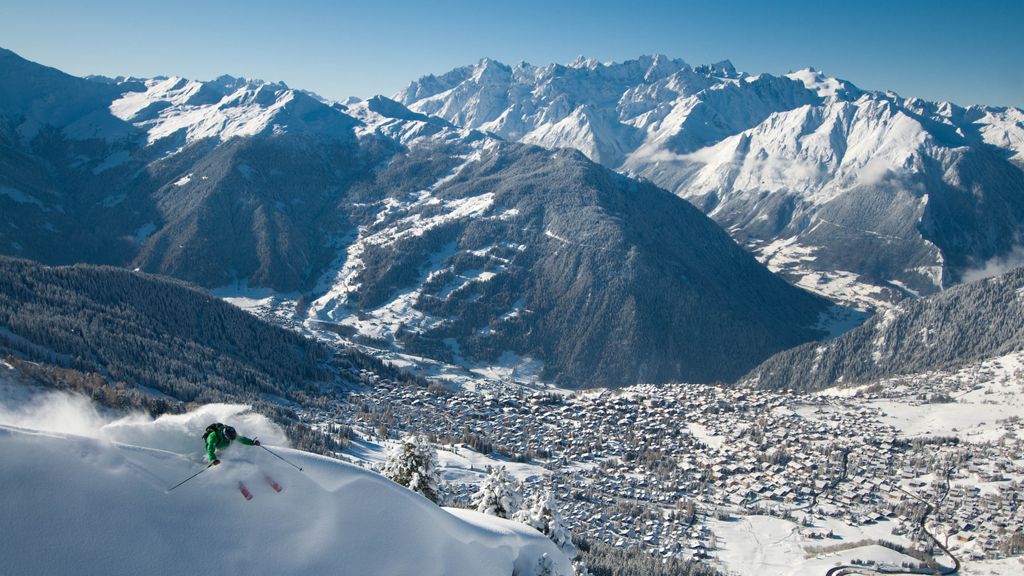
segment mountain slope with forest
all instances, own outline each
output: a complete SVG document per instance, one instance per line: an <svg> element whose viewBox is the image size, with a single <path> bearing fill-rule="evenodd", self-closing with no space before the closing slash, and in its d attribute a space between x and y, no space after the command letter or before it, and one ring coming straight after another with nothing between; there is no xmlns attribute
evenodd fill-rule
<svg viewBox="0 0 1024 576"><path fill-rule="evenodd" d="M1019 268L1000 276L959 286L930 297L908 301L877 315L861 326L830 342L805 344L773 356L744 377L743 382L763 388L778 389L815 390L835 385L852 386L894 376L919 373L931 370L947 370L973 362L1024 350L1024 268Z"/></svg>
<svg viewBox="0 0 1024 576"><path fill-rule="evenodd" d="M398 341L406 351L459 362L458 356L494 361L509 353L543 362L543 378L571 387L642 382L731 380L741 375L756 359L822 334L813 327L829 307L825 301L794 289L767 271L692 206L653 186L632 181L596 165L574 151L549 152L539 148L502 144L489 147L428 188L406 185L387 198L389 210L359 232L328 292L310 304L311 322L336 322L375 339ZM381 177L424 171L416 163L396 161Z"/></svg>
<svg viewBox="0 0 1024 576"><path fill-rule="evenodd" d="M23 359L88 374L178 402L251 401L272 410L277 403L331 390L339 392L362 383L358 370L370 369L385 377L397 377L400 373L356 352L341 353L321 343L267 323L184 282L116 268L85 265L50 267L29 261L0 257L0 350Z"/></svg>

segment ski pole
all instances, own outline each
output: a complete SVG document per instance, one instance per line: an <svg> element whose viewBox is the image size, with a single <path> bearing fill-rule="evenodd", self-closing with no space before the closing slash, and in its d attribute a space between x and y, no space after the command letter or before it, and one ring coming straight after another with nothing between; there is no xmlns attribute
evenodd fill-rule
<svg viewBox="0 0 1024 576"><path fill-rule="evenodd" d="M300 471L304 469L289 461L272 451L267 448L261 444L260 447L286 463L296 468Z"/></svg>
<svg viewBox="0 0 1024 576"><path fill-rule="evenodd" d="M167 492L169 492L182 485L188 481L194 478L214 465L212 462L199 471L180 482L174 486L168 489Z"/></svg>

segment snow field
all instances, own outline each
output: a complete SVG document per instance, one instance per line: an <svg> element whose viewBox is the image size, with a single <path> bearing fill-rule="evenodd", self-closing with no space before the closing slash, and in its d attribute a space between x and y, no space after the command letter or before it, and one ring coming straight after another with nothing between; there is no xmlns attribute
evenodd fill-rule
<svg viewBox="0 0 1024 576"><path fill-rule="evenodd" d="M834 565L849 564L855 558L870 559L899 566L903 562L917 562L912 558L884 547L873 545L836 552L813 555L808 551L813 548L855 542L859 540L882 537L877 534L867 534L847 533L842 540L811 540L801 535L799 525L789 521L767 516L743 516L731 521L715 520L709 523L716 536L718 548L712 552L730 573L745 576L800 576L808 574L823 574ZM858 530L846 527L847 532ZM897 540L889 535L884 539Z"/></svg>
<svg viewBox="0 0 1024 576"><path fill-rule="evenodd" d="M1024 418L1024 382L1019 378L1024 364L1024 351L1014 353L969 364L955 371L926 373L920 376L935 380L950 379L965 383L973 383L974 389L957 395L954 402L925 404L883 399L869 401L864 404L880 408L885 414L881 421L898 429L907 438L931 436L958 436L964 441L977 443L997 440L1008 432L1006 420L1015 417ZM883 385L891 389L898 385L896 377L893 382L883 381ZM907 395L913 394L913 389L907 388Z"/></svg>

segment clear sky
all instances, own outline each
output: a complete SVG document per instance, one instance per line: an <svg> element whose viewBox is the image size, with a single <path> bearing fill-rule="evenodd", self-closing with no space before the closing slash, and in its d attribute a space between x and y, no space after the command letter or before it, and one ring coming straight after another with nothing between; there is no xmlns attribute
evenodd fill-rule
<svg viewBox="0 0 1024 576"><path fill-rule="evenodd" d="M532 64L567 63L579 55L615 62L655 53L681 58L694 65L730 59L740 71L780 73L811 66L867 89L893 90L906 97L1024 107L1024 0L749 1L569 0L457 1L365 0L358 2L314 0L167 0L159 3L146 0L0 0L0 45L32 60L78 75L176 75L203 80L226 74L280 81L336 99L395 93L411 80L490 57L511 64L524 60Z"/></svg>

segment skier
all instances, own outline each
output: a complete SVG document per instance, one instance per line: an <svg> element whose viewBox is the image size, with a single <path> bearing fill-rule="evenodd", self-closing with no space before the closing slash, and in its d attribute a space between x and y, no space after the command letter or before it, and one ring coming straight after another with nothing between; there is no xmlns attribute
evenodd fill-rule
<svg viewBox="0 0 1024 576"><path fill-rule="evenodd" d="M204 435L207 455L212 465L219 465L220 461L216 455L216 451L226 448L236 439L242 444L250 446L260 446L259 440L254 440L244 436L239 436L234 428L220 423L216 423L208 426Z"/></svg>

